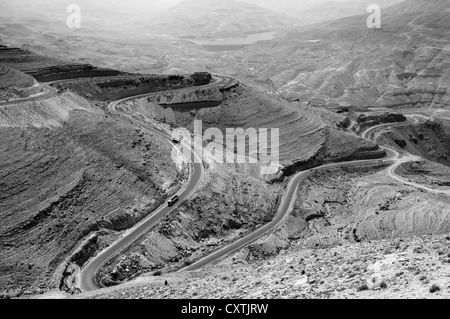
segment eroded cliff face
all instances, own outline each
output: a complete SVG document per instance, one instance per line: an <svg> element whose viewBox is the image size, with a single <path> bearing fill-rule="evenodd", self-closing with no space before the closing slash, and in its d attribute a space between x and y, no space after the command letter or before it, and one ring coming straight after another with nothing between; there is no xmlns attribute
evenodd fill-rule
<svg viewBox="0 0 450 319"><path fill-rule="evenodd" d="M316 249L329 248L356 243L366 243L375 240L392 240L398 238L409 238L432 234L446 234L450 231L449 216L449 201L448 196L428 193L392 180L386 173L386 167L383 163L359 168L333 169L312 175L299 186L297 197L293 211L286 222L275 232L259 240L248 247L248 259L262 259L278 255L281 250L286 249L294 244L299 244L306 249Z"/></svg>
<svg viewBox="0 0 450 319"><path fill-rule="evenodd" d="M392 145L397 145L404 149L410 153L420 156L425 159L448 166L450 166L450 121L435 119L436 120L426 122L422 124L397 127L394 127L390 133L384 134L384 140L388 142Z"/></svg>
<svg viewBox="0 0 450 319"><path fill-rule="evenodd" d="M70 63L60 60L39 55L27 50L16 48L11 48L4 46L0 46L0 62L14 69L19 70L33 77L40 82L46 82L87 77L115 76L123 73L122 72L115 70L104 68L97 68L89 64L78 64Z"/></svg>
<svg viewBox="0 0 450 319"><path fill-rule="evenodd" d="M279 174L275 174L268 179L274 181L304 169L316 166L328 161L336 161L366 158L380 158L386 154L376 144L343 131L346 118L327 111L306 107L269 95L251 87L231 81L230 83L221 83L216 86L172 92L164 92L145 99L127 102L119 106L124 111L138 113L150 118L194 131L194 121L202 121L202 129L217 128L224 132L230 128L256 128L280 129L280 167Z"/></svg>
<svg viewBox="0 0 450 319"><path fill-rule="evenodd" d="M305 107L262 93L244 85L235 85L223 87L220 83L217 87L195 88L178 92L163 92L150 97L126 102L118 106L122 111L143 116L148 119L169 123L175 126L182 125L193 131L193 120L203 120L203 130L214 127L224 130L228 128L271 127L280 129L281 137L280 153L283 166L280 170L280 176L273 176L270 185L259 173L260 165L224 165L218 164L208 165L205 180L193 199L187 201L169 216L153 231L138 241L135 247L131 247L121 256L114 258L101 272L98 277L99 281L108 286L127 281L145 272L150 272L157 275L175 270L194 261L214 249L239 237L272 219L278 207L280 197L285 186L284 178L306 168L319 165L327 161L338 161L365 158L380 158L386 154L377 145L340 130L346 118L323 110L319 112L312 108ZM207 105L212 99L216 99L217 104ZM298 225L302 220L298 220L291 225Z"/></svg>
<svg viewBox="0 0 450 319"><path fill-rule="evenodd" d="M355 117L355 121L356 123L353 129L355 132L359 133L371 127L382 124L391 123L401 123L406 121L407 119L403 114L390 112L386 111L382 112L370 111L362 113L356 112L351 116Z"/></svg>
<svg viewBox="0 0 450 319"><path fill-rule="evenodd" d="M377 57L365 56L357 51L365 47L351 46L346 49L358 56L358 60L349 61L344 58L344 50L331 53L334 59L342 59L339 67L329 66L318 70L302 72L286 84L281 84L280 91L292 97L296 97L302 100L321 99L328 103L343 106L415 106L420 105L427 106L446 105L450 104L450 93L447 89L450 85L450 70L447 62L450 57L450 52L447 48L426 47L392 47L390 52L385 49L378 48L374 51L382 51L382 55ZM309 50L316 54L320 52L325 55L329 55L333 45L325 42L314 49L307 45L303 50L307 55ZM380 48L386 43L379 43Z"/></svg>
<svg viewBox="0 0 450 319"><path fill-rule="evenodd" d="M162 138L144 132L118 117L108 116L99 108L73 93L64 93L54 98L36 102L25 102L0 108L0 215L2 222L0 229L0 269L4 277L0 280L0 292L8 291L14 296L29 290L36 293L59 287L60 281L53 278L60 265L83 240L88 235L101 229L121 230L140 220L151 212L155 206L179 189L187 176L187 172L179 171L170 158L171 148ZM86 257L74 257L78 266L82 265ZM90 245L85 254L91 256L94 245ZM100 239L100 247L104 247L104 240Z"/></svg>
<svg viewBox="0 0 450 319"><path fill-rule="evenodd" d="M156 92L175 90L208 84L211 79L205 75L199 78L194 75L157 75L149 76L129 75L115 78L106 79L98 79L80 80L72 82L58 84L54 85L60 90L64 90L69 89L77 93L81 96L91 99L103 101L113 101L137 95ZM177 101L187 97L180 94L181 97L176 98L180 93L176 91L172 93L160 94L162 100L165 96L170 98L166 98L168 104L172 102L170 100L174 99L173 103L177 103Z"/></svg>
<svg viewBox="0 0 450 319"><path fill-rule="evenodd" d="M0 65L0 103L19 98L25 98L42 92L43 90L41 86L34 78L24 73L1 64Z"/></svg>
<svg viewBox="0 0 450 319"><path fill-rule="evenodd" d="M106 286L116 285L130 280L146 272L150 272L156 276L166 273L173 272L187 265L218 248L237 239L241 236L270 221L278 209L281 185L277 186L269 186L262 180L250 176L249 171L228 165L220 165L207 170L207 176L193 198L184 202L172 213L164 218L154 229L138 240L134 246L127 249L121 255L116 257L104 267L98 276L99 282Z"/></svg>

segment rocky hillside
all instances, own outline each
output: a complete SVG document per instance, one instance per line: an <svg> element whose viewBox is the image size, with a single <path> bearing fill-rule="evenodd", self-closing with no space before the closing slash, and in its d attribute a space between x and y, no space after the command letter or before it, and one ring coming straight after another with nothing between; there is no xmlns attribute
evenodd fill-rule
<svg viewBox="0 0 450 319"><path fill-rule="evenodd" d="M270 221L273 217L278 207L281 185L268 186L263 180L253 177L248 169L237 169L230 165L218 165L208 169L205 179L193 198L185 202L171 214L164 218L160 224L139 239L134 245L112 260L103 268L98 277L100 282L107 287L128 281L144 273L150 273L156 276L174 272L200 258L262 225ZM258 177L259 170L253 174Z"/></svg>
<svg viewBox="0 0 450 319"><path fill-rule="evenodd" d="M448 197L426 193L393 181L385 173L384 165L357 168L335 169L312 175L300 186L294 209L290 217L279 229L218 263L195 272L164 274L160 278L156 272L149 273L124 286L80 296L86 298L275 298L445 298L450 293L448 275L450 269ZM163 285L167 279L169 286Z"/></svg>
<svg viewBox="0 0 450 319"><path fill-rule="evenodd" d="M75 92L81 96L98 101L106 101L119 100L128 97L154 92L175 90L183 88L188 88L208 84L211 80L210 78L206 79L199 79L194 75L131 75L115 78L104 79L102 78L93 80L91 79L79 80L71 82L56 84L55 87L60 90L70 90Z"/></svg>
<svg viewBox="0 0 450 319"><path fill-rule="evenodd" d="M189 90L174 94L162 94L152 99L142 99L127 103L122 109L132 112L138 112L146 116L193 130L194 120L202 120L204 131L210 128L220 128L224 133L227 128L280 128L280 168L283 175L290 175L303 168L313 166L328 161L337 161L345 159L363 157L382 157L385 153L380 151L377 145L342 131L346 117L335 115L326 111L322 112L269 95L249 86L240 84L223 91L220 86L196 90ZM187 104L194 102L208 102L212 103L196 104Z"/></svg>
<svg viewBox="0 0 450 319"><path fill-rule="evenodd" d="M0 216L3 222L0 228L1 247L0 252L0 290L15 296L27 291L38 292L60 287L60 277L64 269L58 269L89 233L103 229L98 240L98 250L118 234L109 232L128 228L147 215L163 201L177 190L186 178L186 172L179 172L170 159L171 147L158 136L145 133L118 117L107 116L98 106L71 92L66 92L56 97L39 101L25 102L0 107Z"/></svg>
<svg viewBox="0 0 450 319"><path fill-rule="evenodd" d="M298 20L297 25L308 25L327 21L336 20L348 17L360 15L364 15L367 13L367 9L369 5L377 4L383 9L394 5L405 0L362 0L340 1L329 1L313 1L313 3L308 5L308 1L306 4L297 2L295 7L287 12L285 13L291 16L295 16Z"/></svg>
<svg viewBox="0 0 450 319"><path fill-rule="evenodd" d="M263 299L285 298L290 299L412 299L444 299L450 296L448 276L450 269L450 257L448 249L450 238L447 234L438 236L425 236L412 239L388 240L338 246L330 249L309 249L298 244L283 251L278 257L264 260L249 261L245 252L233 255L217 265L192 273L178 273L160 277L141 277L133 284L97 292L80 295L75 298L106 299L164 299L173 298L200 299L204 298ZM165 287L164 282L168 281L169 285Z"/></svg>
<svg viewBox="0 0 450 319"><path fill-rule="evenodd" d="M13 87L20 88L24 88L32 86L35 82L33 78L21 72L0 64L0 89L3 89Z"/></svg>
<svg viewBox="0 0 450 319"><path fill-rule="evenodd" d="M41 92L42 89L39 85L34 78L17 70L11 68L4 65L0 64L0 102L5 101L16 98L24 98L37 93Z"/></svg>
<svg viewBox="0 0 450 319"><path fill-rule="evenodd" d="M88 64L73 64L60 60L36 54L30 51L17 48L11 48L4 46L0 46L0 63L1 63L9 67L23 72L33 77L40 82L45 82L84 77L95 77L120 75L119 71L108 69L100 69Z"/></svg>
<svg viewBox="0 0 450 319"><path fill-rule="evenodd" d="M166 91L120 105L120 109L165 129L179 126L193 130L193 120L203 120L203 128L280 128L280 163L278 175L260 176L261 165L207 164L205 176L195 194L103 268L98 277L106 287L138 278L145 285L108 290L102 297L297 297L429 297L449 295L449 198L395 181L383 164L335 169L313 174L299 185L294 209L286 221L276 230L221 262L194 273L170 274L272 220L290 175L327 162L382 157L386 154L374 143L360 138L348 130L350 119L330 109L353 117L359 130L379 123L405 119L408 111L435 115L433 119L394 129L379 140L391 146L423 157L426 161L399 166L396 173L434 188L447 188L449 137L448 113L450 74L449 1L437 0L408 0L384 10L381 30L367 29L365 14L280 31L274 40L257 43L242 50L209 53L185 39L149 35L154 32L193 38L233 37L290 26L288 18L242 1L186 0L135 33L94 32L88 36L81 31L66 38L62 33L28 29L10 21L0 26L1 40L27 45L21 49L0 48L0 65L19 83L30 76L42 81L91 76L123 75L127 78L89 80L55 86L59 93L50 98L0 106L0 271L0 293L13 296L35 294L54 288L76 293L80 268L93 256L174 194L187 179L186 169L176 167L171 160L171 147L163 138L144 132L106 109L107 101L139 93ZM238 77L199 89L193 77L172 75L129 75L108 68L118 69L187 74L192 70L212 70ZM56 57L67 55L73 62L40 56L27 50L28 45ZM92 67L92 61L101 61L103 68ZM166 279L171 285L161 287Z"/></svg>
<svg viewBox="0 0 450 319"><path fill-rule="evenodd" d="M270 81L283 94L305 101L320 99L326 103L344 106L405 106L418 104L444 106L449 104L449 71L448 67L449 51L448 25L442 22L449 20L449 1L423 1L409 0L383 10L382 30L367 29L366 20L368 15L360 15L288 31L271 41L258 43L244 49L244 58L238 53L224 55L225 60L221 64L221 69L234 64L233 71L251 80Z"/></svg>
<svg viewBox="0 0 450 319"><path fill-rule="evenodd" d="M251 165L215 164L207 166L207 176L193 198L184 203L153 230L144 236L132 247L109 262L99 275L99 281L108 286L125 282L147 272L158 275L172 272L200 258L215 249L230 242L272 220L286 184L282 182L284 177L291 175L300 170L317 165L325 161L339 161L347 159L381 157L385 155L376 144L362 140L354 135L342 131L339 127L346 118L326 111L318 112L257 91L250 87L238 83L224 90L222 82L217 85L202 90L194 88L174 93L160 93L153 97L126 102L119 107L124 111L146 117L148 121L165 122L193 129L193 119L202 120L204 130L210 127L216 127L220 129L243 127L280 128L281 134L280 148L282 169L276 180L280 183L267 184L260 174L260 165ZM215 105L200 105L194 101L204 97L210 101L215 99ZM156 101L175 101L177 102L159 105Z"/></svg>
<svg viewBox="0 0 450 319"><path fill-rule="evenodd" d="M437 119L432 121L431 120L419 125L414 125L399 127L394 129L389 133L385 134L384 140L394 146L399 147L409 152L409 153L417 155L425 159L448 166L450 166L450 121Z"/></svg>

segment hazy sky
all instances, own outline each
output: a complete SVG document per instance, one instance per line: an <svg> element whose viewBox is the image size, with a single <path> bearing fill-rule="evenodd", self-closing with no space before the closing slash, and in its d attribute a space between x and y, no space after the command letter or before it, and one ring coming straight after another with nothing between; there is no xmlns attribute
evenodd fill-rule
<svg viewBox="0 0 450 319"><path fill-rule="evenodd" d="M10 21L13 20L20 23L20 18L34 18L49 21L56 21L65 20L67 16L66 10L69 4L78 4L81 8L83 16L87 20L98 22L110 21L110 23L118 23L133 19L140 19L143 17L150 17L162 10L167 9L183 1L183 0L0 0L0 23L6 19ZM370 2L377 3L382 1L389 2L389 0L242 0L270 9L283 13L290 14L294 12L327 2L333 1L338 2ZM206 3L210 0L184 0L189 2L197 2ZM221 0L225 2L228 0Z"/></svg>
<svg viewBox="0 0 450 319"><path fill-rule="evenodd" d="M0 8L4 9L13 10L16 15L24 14L29 15L30 12L40 13L43 11L54 13L54 12L66 7L70 4L77 4L87 11L104 9L109 11L120 11L124 13L130 13L149 14L166 9L184 0L0 0ZM309 6L326 2L330 0L247 0L249 2L274 9L285 7L296 7ZM332 1L348 1L346 0L331 0ZM194 0L186 0L189 1L196 1Z"/></svg>

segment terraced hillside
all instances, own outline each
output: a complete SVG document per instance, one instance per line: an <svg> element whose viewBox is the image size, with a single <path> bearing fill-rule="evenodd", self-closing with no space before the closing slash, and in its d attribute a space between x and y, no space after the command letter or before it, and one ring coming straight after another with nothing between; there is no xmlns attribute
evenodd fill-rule
<svg viewBox="0 0 450 319"><path fill-rule="evenodd" d="M110 78L88 79L79 79L75 81L55 84L54 86L60 90L71 90L79 95L91 100L107 102L105 101L118 100L132 96L155 92L174 90L186 87L190 87L208 84L211 79L203 80L197 79L195 74L189 75L133 75L129 75Z"/></svg>
<svg viewBox="0 0 450 319"><path fill-rule="evenodd" d="M39 55L27 50L16 48L11 48L0 45L0 63L30 75L40 82L45 82L84 77L95 77L119 75L119 71L108 69L103 69L94 67L88 64L75 64L60 60Z"/></svg>
<svg viewBox="0 0 450 319"><path fill-rule="evenodd" d="M185 202L153 230L138 240L135 245L110 261L98 276L99 281L108 286L128 281L146 272L157 274L171 272L200 258L209 252L248 233L273 219L285 184L281 183L267 184L260 172L260 165L215 164L207 166L207 176L193 198ZM223 90L223 82L200 91L205 95L200 94L198 89L185 89L179 92L161 93L148 98L132 100L119 105L119 109L151 122L159 121L184 126L193 130L193 119L202 120L204 130L215 126L223 131L229 128L247 128L251 127L280 128L280 152L283 169L275 180L282 181L284 176L293 174L299 170L314 166L326 161L335 161L360 158L382 157L386 154L375 144L361 139L340 129L346 118L326 111L317 112L313 109L290 103L285 100L273 97L241 84ZM210 106L194 101L204 99L217 102ZM157 101L177 101L175 104L158 104Z"/></svg>
<svg viewBox="0 0 450 319"><path fill-rule="evenodd" d="M34 78L26 74L14 69L8 67L4 65L0 64L0 102L20 98L26 98L33 95L43 92L43 88L36 82Z"/></svg>
<svg viewBox="0 0 450 319"><path fill-rule="evenodd" d="M124 292L133 296L208 296L287 297L348 297L369 289L378 291L403 279L402 288L412 279L423 289L428 276L449 290L449 197L435 191L448 188L450 136L448 118L450 73L449 2L442 0L408 0L384 11L381 30L367 29L366 14L279 32L274 40L261 42L237 51L208 52L186 39L121 31L110 35L94 26L89 36L81 30L68 37L64 32L47 33L55 27L36 19L23 26L10 22L0 25L1 43L15 43L23 49L0 48L0 92L6 99L22 97L13 87L42 88L34 81L47 82L84 77L84 80L47 85L39 98L0 104L0 297L36 294L52 289L72 293L80 292L80 269L100 251L122 236L126 237L130 228L163 204L179 190L189 177L187 166L177 166L172 160L172 144L141 123L169 132L178 126L194 131L194 120L202 120L202 129L271 128L280 129L280 161L277 174L261 175L262 164L204 163L199 184L188 198L166 214L153 228L126 238L136 240L109 260L96 275L99 283L110 287L141 276L158 285ZM288 26L290 19L241 2L187 0L144 30L193 37L229 37ZM288 194L296 193L293 211L277 215L284 218L275 229L217 265L207 266L210 273L173 274L178 270L272 222L280 205L292 175L304 170L302 182ZM381 158L387 153L376 144L351 133L379 123L407 120L409 124L390 130L378 140L399 150L400 157L320 171L309 169L325 163ZM431 187L427 188L401 181L387 162L411 159L406 150L427 160L400 165L396 173ZM44 57L24 49L30 46L70 58L72 62ZM210 75L174 75L194 70L210 70L239 77L217 76L212 84ZM90 65L99 60L102 66L153 73L154 69L167 75L131 74ZM149 95L117 105L111 101L139 94ZM183 17L188 8L196 21ZM263 279L243 279L242 274ZM258 13L249 17L248 10Z"/></svg>
<svg viewBox="0 0 450 319"><path fill-rule="evenodd" d="M112 231L127 229L148 214L177 189L186 178L186 172L179 172L170 159L171 149L160 137L148 134L136 129L133 125L116 117L107 116L100 108L70 91L53 98L32 102L24 102L0 107L0 217L2 221L0 228L0 292L18 296L25 291L37 292L60 287L60 278L65 267L65 260L89 233L102 229L93 247L72 260L72 267L78 267L97 250L105 246L117 233Z"/></svg>
<svg viewBox="0 0 450 319"><path fill-rule="evenodd" d="M414 125L399 127L394 129L383 136L384 141L393 145L401 148L413 154L420 156L425 159L448 166L450 166L450 120L435 118L437 119L429 120L419 125Z"/></svg>
<svg viewBox="0 0 450 319"><path fill-rule="evenodd" d="M187 90L177 95L176 100L171 93L170 98L166 99L166 93L151 99L141 99L125 103L121 108L129 112L137 112L145 116L185 127L193 131L194 127L194 120L202 120L203 132L209 128L217 128L224 132L229 128L280 128L280 157L281 169L285 175L289 175L306 166L312 166L327 161L348 158L357 158L359 153L364 153L364 156L384 157L376 144L364 140L341 130L346 117L335 115L329 112L319 112L307 107L290 103L283 99L265 94L251 87L244 85L233 86L224 91L219 83L218 87L212 87L205 90ZM203 105L194 102L214 102ZM166 104L167 100L177 102L174 104Z"/></svg>
<svg viewBox="0 0 450 319"><path fill-rule="evenodd" d="M25 74L21 72L0 64L0 89L11 88L9 87L25 88L34 85L34 80L32 77Z"/></svg>

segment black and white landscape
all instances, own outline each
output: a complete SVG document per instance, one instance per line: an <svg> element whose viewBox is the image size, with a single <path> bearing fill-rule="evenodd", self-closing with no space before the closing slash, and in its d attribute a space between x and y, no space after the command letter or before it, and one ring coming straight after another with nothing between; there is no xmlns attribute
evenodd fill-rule
<svg viewBox="0 0 450 319"><path fill-rule="evenodd" d="M0 298L123 299L242 299L345 299L450 298L450 0L131 0L127 1L47 0L4 0L0 1L0 270Z"/></svg>

